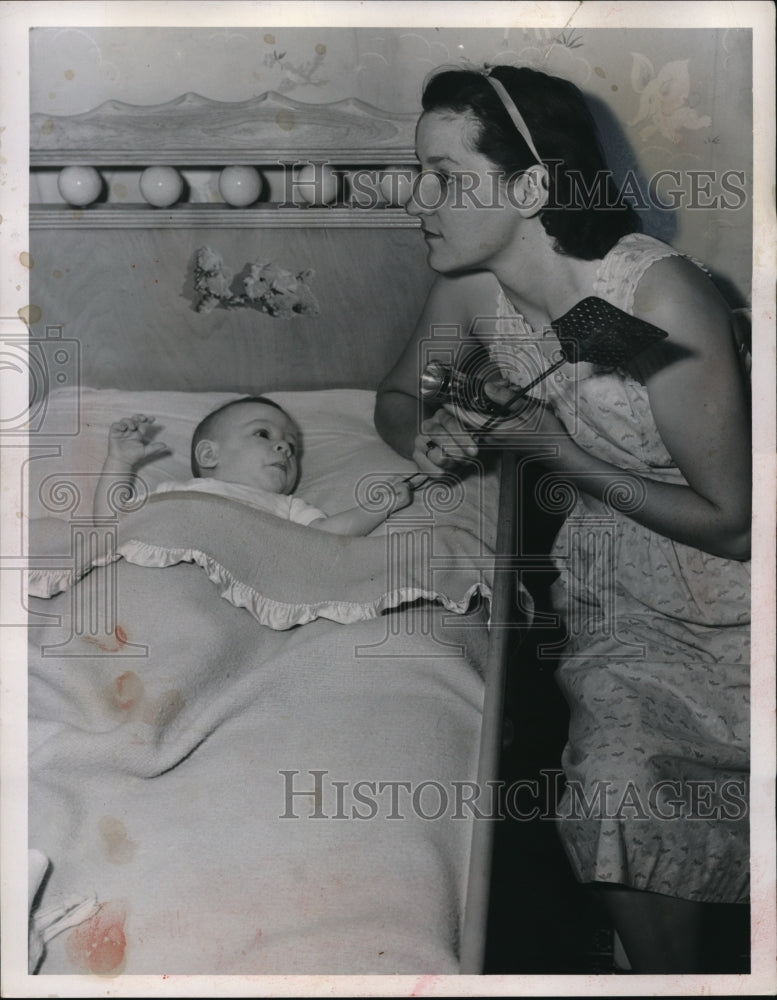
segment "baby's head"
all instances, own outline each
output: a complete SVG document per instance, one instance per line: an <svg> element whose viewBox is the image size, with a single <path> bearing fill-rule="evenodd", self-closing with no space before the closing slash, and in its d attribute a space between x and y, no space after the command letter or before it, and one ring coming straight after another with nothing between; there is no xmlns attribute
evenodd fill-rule
<svg viewBox="0 0 777 1000"><path fill-rule="evenodd" d="M207 415L194 430L191 446L191 464L194 477L211 478L259 488L273 493L290 494L296 485L299 470L297 456L300 432L293 420L279 405L264 397L244 397L229 402Z"/></svg>

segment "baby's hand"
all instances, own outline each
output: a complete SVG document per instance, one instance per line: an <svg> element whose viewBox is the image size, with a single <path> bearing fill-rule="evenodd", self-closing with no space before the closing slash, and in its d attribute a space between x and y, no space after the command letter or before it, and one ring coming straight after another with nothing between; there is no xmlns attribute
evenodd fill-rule
<svg viewBox="0 0 777 1000"><path fill-rule="evenodd" d="M408 482L404 479L398 479L390 484L394 494L394 501L389 513L393 513L409 506L413 498L413 492Z"/></svg>
<svg viewBox="0 0 777 1000"><path fill-rule="evenodd" d="M141 462L169 450L162 441L150 442L149 438L154 418L139 414L116 421L109 427L108 460L133 468Z"/></svg>

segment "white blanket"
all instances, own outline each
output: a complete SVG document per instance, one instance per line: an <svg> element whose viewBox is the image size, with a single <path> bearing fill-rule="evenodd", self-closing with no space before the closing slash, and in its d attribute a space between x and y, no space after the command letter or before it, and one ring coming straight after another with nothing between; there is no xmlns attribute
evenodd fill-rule
<svg viewBox="0 0 777 1000"><path fill-rule="evenodd" d="M224 496L183 490L169 491L150 497L139 510L126 515L102 532L111 544L90 545L88 536L95 537L96 528L74 533L70 524L52 517L32 524L32 562L49 554L74 552L61 569L29 569L27 591L34 596L49 597L73 585L96 565L104 565L120 557L139 565L160 569L183 562L196 563L218 587L219 594L235 606L247 609L258 622L281 631L322 617L345 624L371 618L388 609L421 599L440 601L449 610L465 614L475 596L490 597L493 556L480 540L467 530L450 524L405 530L400 523L385 536L365 537L339 536L285 520Z"/></svg>
<svg viewBox="0 0 777 1000"><path fill-rule="evenodd" d="M342 539L278 521L293 549L303 535L343 553L365 594L365 573L377 581L370 594L371 612L346 625L317 616L282 631L259 624L249 607L236 607L206 564L181 557L160 570L121 559L87 573L77 584L47 600L31 598L30 657L30 844L51 859L52 869L38 906L51 910L76 898L97 899L96 913L47 942L41 973L175 974L456 973L472 818L463 801L476 770L485 638L483 606L451 617L444 604L463 612L483 581L477 561L462 575L462 563L432 597L381 615L386 576L349 552L385 556L387 539ZM227 553L218 547L215 521L202 548L221 567L252 566L262 579L260 534ZM172 507L150 503L133 524L130 541L165 549L158 515ZM274 557L266 580L281 603L295 587ZM198 506L228 520L224 539L233 538L231 502L201 496ZM168 546L183 553L191 550L188 518ZM347 573L330 573L339 601L347 596ZM319 581L295 607L322 600ZM309 568L328 557L310 549Z"/></svg>

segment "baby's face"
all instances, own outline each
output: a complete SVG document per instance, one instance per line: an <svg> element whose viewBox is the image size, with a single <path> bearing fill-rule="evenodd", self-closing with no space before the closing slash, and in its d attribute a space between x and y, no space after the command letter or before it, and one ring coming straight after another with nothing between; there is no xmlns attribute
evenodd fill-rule
<svg viewBox="0 0 777 1000"><path fill-rule="evenodd" d="M298 478L298 463L299 431L293 421L283 412L272 406L255 402L246 402L233 406L220 416L213 437L218 449L218 461L214 472L215 478L262 489L272 493L287 494L293 490Z"/></svg>

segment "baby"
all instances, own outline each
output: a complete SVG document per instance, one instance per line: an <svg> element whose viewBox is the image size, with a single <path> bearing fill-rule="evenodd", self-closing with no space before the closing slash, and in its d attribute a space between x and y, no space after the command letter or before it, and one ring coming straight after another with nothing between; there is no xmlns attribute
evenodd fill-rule
<svg viewBox="0 0 777 1000"><path fill-rule="evenodd" d="M196 426L191 443L191 467L195 478L184 483L168 482L157 488L157 493L179 490L205 492L229 497L280 517L335 534L360 536L369 534L392 513L411 504L412 493L408 483L399 479L391 484L395 498L389 509L377 512L355 507L329 516L292 494L299 475L298 457L300 433L292 418L276 403L264 397L249 396L230 401L209 414ZM109 515L112 509L108 503L109 490L121 482L132 488L138 465L167 450L165 443L148 441L154 417L138 414L112 423L109 433L108 449L94 501L95 518Z"/></svg>

